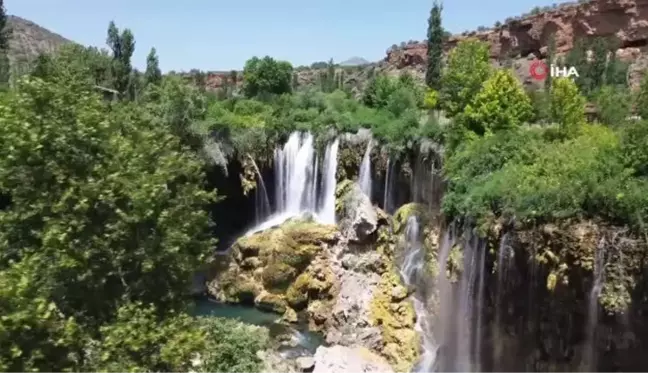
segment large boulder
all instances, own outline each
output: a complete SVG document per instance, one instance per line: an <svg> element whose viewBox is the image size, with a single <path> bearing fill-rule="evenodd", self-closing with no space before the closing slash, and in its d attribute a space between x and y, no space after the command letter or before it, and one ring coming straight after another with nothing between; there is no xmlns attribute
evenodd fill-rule
<svg viewBox="0 0 648 373"><path fill-rule="evenodd" d="M332 299L333 284L334 278L329 268L327 250L338 241L339 233L335 226L319 224L311 220L296 219L288 221L279 226L240 238L230 249L229 255L220 257L215 266L213 280L208 283L208 292L217 299L226 302L250 304L267 311L283 314L287 321L297 321L295 312L305 308L310 300Z"/></svg>
<svg viewBox="0 0 648 373"><path fill-rule="evenodd" d="M363 347L354 347L334 346L332 347L319 347L314 355L315 367L313 373L329 373L348 372L385 373L394 372L388 362L383 358Z"/></svg>
<svg viewBox="0 0 648 373"><path fill-rule="evenodd" d="M379 215L376 209L372 204L370 198L363 193L358 183L346 180L339 184L336 194L337 199L336 210L338 217L340 229L343 235L352 243L366 243L369 239L377 230L379 223Z"/></svg>

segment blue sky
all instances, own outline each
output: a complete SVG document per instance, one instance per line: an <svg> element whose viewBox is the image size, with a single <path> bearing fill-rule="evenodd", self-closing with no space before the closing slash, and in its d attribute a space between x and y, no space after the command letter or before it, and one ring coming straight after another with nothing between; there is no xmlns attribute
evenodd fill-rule
<svg viewBox="0 0 648 373"><path fill-rule="evenodd" d="M357 55L371 61L382 59L388 47L410 39L421 40L425 37L427 20L432 0L249 0L175 0L4 0L7 12L32 21L67 38L86 45L105 46L107 24L113 19L119 28L130 28L136 37L136 49L133 62L138 69L144 67L146 56L151 47L155 47L160 57L162 71L198 69L207 70L223 70L240 69L249 57L266 55L290 61L296 66L329 59L341 61ZM500 20L527 12L535 6L551 5L552 0L448 0L444 2L443 22L445 27L454 33L475 29L478 25L491 25Z"/></svg>

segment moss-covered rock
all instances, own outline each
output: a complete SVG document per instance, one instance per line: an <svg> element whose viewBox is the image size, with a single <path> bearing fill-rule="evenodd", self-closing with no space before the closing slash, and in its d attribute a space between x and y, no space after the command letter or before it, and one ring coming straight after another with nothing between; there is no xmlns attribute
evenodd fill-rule
<svg viewBox="0 0 648 373"><path fill-rule="evenodd" d="M416 203L409 203L402 206L394 213L393 220L393 229L394 233L400 233L404 230L408 220L410 217L415 216L419 219L420 226L425 226L429 225L431 219L431 215L426 206Z"/></svg>
<svg viewBox="0 0 648 373"><path fill-rule="evenodd" d="M338 165L337 174L338 180L352 179L357 178L361 162L366 148L366 144L341 144L338 155Z"/></svg>
<svg viewBox="0 0 648 373"><path fill-rule="evenodd" d="M282 295L274 294L265 291L259 294L255 300L255 306L262 310L267 311L274 312L279 314L283 314L287 311L288 307L287 303Z"/></svg>
<svg viewBox="0 0 648 373"><path fill-rule="evenodd" d="M288 320L295 319L294 311L306 308L309 300L316 299L330 299L335 279L326 261L327 254L325 248L336 243L338 239L338 232L336 226L319 224L310 220L297 219L286 222L280 226L240 238L232 247L226 264L221 257L215 269L215 278L208 286L210 293L219 300L230 302L253 304L261 309L282 314Z"/></svg>
<svg viewBox="0 0 648 373"><path fill-rule="evenodd" d="M311 267L297 278L286 291L286 298L289 304L294 308L298 310L304 309L309 300L323 299L330 298L332 294L329 292L334 286L335 277L330 268L321 265L319 266L316 265Z"/></svg>
<svg viewBox="0 0 648 373"><path fill-rule="evenodd" d="M336 241L337 227L319 224L311 221L291 220L278 227L240 238L233 246L233 254L239 258L258 257L263 265L266 266L271 263L282 263L295 268L299 271L303 270L321 249L323 244L330 244Z"/></svg>
<svg viewBox="0 0 648 373"><path fill-rule="evenodd" d="M409 300L398 295L402 289L398 275L391 271L383 274L378 290L371 303L371 322L381 329L383 344L381 353L398 372L409 372L420 354L420 342L419 337L414 328L416 317L413 306Z"/></svg>
<svg viewBox="0 0 648 373"><path fill-rule="evenodd" d="M335 195L336 201L335 207L336 215L340 215L344 210L344 196L348 194L352 189L355 183L353 180L345 179L337 184Z"/></svg>
<svg viewBox="0 0 648 373"><path fill-rule="evenodd" d="M605 272L600 276L603 280L601 293L598 298L599 302L609 314L620 314L627 310L632 300L632 294L643 267L643 254L647 244L641 239L636 238L624 228L609 226L601 222L585 221L565 221L559 224L546 224L538 228L526 229L519 229L514 232L517 247L524 247L537 263L547 269L546 288L551 291L566 289L573 283L579 284L589 277L594 281L597 266Z"/></svg>

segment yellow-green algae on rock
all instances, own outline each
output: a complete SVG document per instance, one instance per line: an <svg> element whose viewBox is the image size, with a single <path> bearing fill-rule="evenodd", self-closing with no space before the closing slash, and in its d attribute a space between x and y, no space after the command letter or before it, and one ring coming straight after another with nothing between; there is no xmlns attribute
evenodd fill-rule
<svg viewBox="0 0 648 373"><path fill-rule="evenodd" d="M408 291L401 283L394 261L394 255L395 237L389 233L388 227L384 226L379 228L377 250L383 257L388 270L381 274L381 278L370 305L371 322L381 330L383 344L377 352L386 358L392 367L398 372L409 372L420 355L420 337L414 328L416 319L414 307L408 297Z"/></svg>
<svg viewBox="0 0 648 373"><path fill-rule="evenodd" d="M644 239L635 237L625 228L606 225L602 222L588 221L564 221L559 224L548 224L528 229L519 229L513 233L519 247L524 247L529 253L534 254L536 262L546 267L548 272L546 286L548 290L554 291L561 287L569 286L574 280L582 281L582 273L593 275L597 253L601 250L605 257L605 275L598 301L608 314L619 314L625 312L630 305L638 277L642 270L646 243Z"/></svg>
<svg viewBox="0 0 648 373"><path fill-rule="evenodd" d="M400 279L394 272L390 271L382 275L380 283L371 304L371 322L380 328L383 340L383 346L380 352L398 372L409 372L418 357L420 352L420 338L414 329L416 317L413 306L407 298L407 289L400 284Z"/></svg>
<svg viewBox="0 0 648 373"><path fill-rule="evenodd" d="M296 321L296 310L304 309L310 298L320 298L333 287L333 277L324 259L316 260L325 246L334 244L337 240L337 227L330 225L324 225L308 220L289 220L282 225L252 235L240 238L232 247L227 261L217 266L215 279L209 288L213 296L223 301L238 303L251 303L261 309L282 314L287 321Z"/></svg>

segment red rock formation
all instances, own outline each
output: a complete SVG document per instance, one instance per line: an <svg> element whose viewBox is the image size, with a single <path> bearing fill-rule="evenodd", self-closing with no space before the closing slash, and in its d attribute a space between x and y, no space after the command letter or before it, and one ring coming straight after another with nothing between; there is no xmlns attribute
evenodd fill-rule
<svg viewBox="0 0 648 373"><path fill-rule="evenodd" d="M530 54L540 57L545 53L549 35L555 34L557 52L562 53L569 51L573 46L574 40L581 37L606 36L617 36L621 49L642 47L648 45L648 0L594 0L587 3L567 5L541 13L510 21L505 25L485 31L451 36L446 45L446 49L451 49L460 41L472 37L489 43L492 59L515 58L526 57ZM398 68L423 64L426 59L426 44L417 44L388 52L385 61ZM629 53L619 52L626 57L637 57L634 52Z"/></svg>

